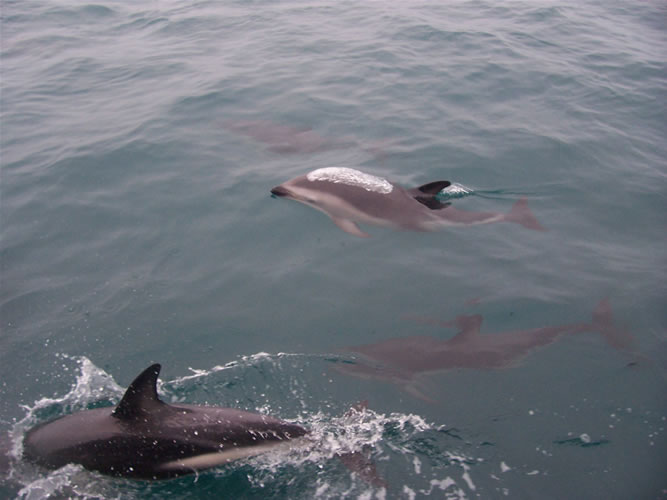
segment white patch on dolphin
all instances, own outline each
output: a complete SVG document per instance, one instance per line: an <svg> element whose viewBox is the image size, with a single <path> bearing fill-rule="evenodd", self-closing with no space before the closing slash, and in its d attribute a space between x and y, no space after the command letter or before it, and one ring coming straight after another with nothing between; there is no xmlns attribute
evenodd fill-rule
<svg viewBox="0 0 667 500"><path fill-rule="evenodd" d="M312 182L315 181L326 181L334 183L340 183L352 186L357 186L369 191L385 194L391 193L393 189L393 185L385 179L355 169L344 167L325 167L313 171L307 174L307 179Z"/></svg>

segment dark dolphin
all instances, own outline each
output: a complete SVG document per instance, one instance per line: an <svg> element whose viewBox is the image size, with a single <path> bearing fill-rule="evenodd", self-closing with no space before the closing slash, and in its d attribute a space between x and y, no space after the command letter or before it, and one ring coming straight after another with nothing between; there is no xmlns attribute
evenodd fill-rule
<svg viewBox="0 0 667 500"><path fill-rule="evenodd" d="M530 211L525 199L518 200L508 214L492 212L474 212L458 210L449 204L438 201L437 194L450 185L450 181L436 181L411 189L405 189L384 179L354 169L342 167L329 167L315 170L274 187L271 192L274 196L287 198L303 203L327 214L338 227L354 236L369 237L357 226L358 222L398 229L418 231L432 231L444 226L482 224L496 222L513 222L534 230L545 230Z"/></svg>
<svg viewBox="0 0 667 500"><path fill-rule="evenodd" d="M269 416L226 408L179 404L170 406L159 399L156 386L161 365L155 364L146 369L131 383L119 404L114 408L102 408L83 411L39 425L29 431L24 438L24 457L32 462L51 468L58 468L70 463L79 464L88 469L115 476L148 479L165 479L224 464L233 460L261 453L270 448L308 434L305 428Z"/></svg>
<svg viewBox="0 0 667 500"><path fill-rule="evenodd" d="M415 396L430 400L416 389L413 384L415 377L426 373L454 369L499 369L514 365L535 350L548 345L565 336L588 332L599 332L609 345L619 350L633 352L634 340L630 333L613 325L611 308L608 300L604 299L596 306L590 323L578 323L544 327L527 330L481 335L480 331L482 320L482 315L459 316L453 321L437 323L442 326L455 327L460 331L453 337L446 340L428 336L414 336L390 339L371 344L347 347L346 351L362 355L358 363L340 363L335 366L336 371L359 377L381 379L399 384Z"/></svg>

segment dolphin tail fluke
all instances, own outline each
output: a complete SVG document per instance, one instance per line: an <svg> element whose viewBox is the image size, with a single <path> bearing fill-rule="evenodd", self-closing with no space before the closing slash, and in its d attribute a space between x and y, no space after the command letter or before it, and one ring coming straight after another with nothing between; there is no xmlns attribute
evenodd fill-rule
<svg viewBox="0 0 667 500"><path fill-rule="evenodd" d="M599 302L593 311L592 318L592 322L594 327L603 337L609 345L619 350L632 351L635 346L635 340L629 331L615 327L613 323L612 312L609 299L605 298Z"/></svg>
<svg viewBox="0 0 667 500"><path fill-rule="evenodd" d="M519 224L529 229L541 231L546 231L546 229L541 225L528 206L527 198L521 198L513 205L510 212L505 216L505 220Z"/></svg>

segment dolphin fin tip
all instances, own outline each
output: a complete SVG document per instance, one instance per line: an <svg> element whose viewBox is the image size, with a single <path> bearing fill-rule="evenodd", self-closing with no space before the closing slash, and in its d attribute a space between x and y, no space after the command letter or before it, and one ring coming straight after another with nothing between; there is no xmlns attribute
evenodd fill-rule
<svg viewBox="0 0 667 500"><path fill-rule="evenodd" d="M513 222L521 225L526 228L543 232L548 231L537 219L529 208L527 199L523 197L516 201L509 212L505 217L507 221Z"/></svg>
<svg viewBox="0 0 667 500"><path fill-rule="evenodd" d="M604 298L595 307L592 314L593 325L598 330L609 345L619 350L632 352L636 347L636 340L632 333L624 328L614 327L613 314L609 298Z"/></svg>
<svg viewBox="0 0 667 500"><path fill-rule="evenodd" d="M130 418L134 418L143 413L163 404L157 393L157 381L161 368L160 363L155 363L147 368L138 375L128 387L123 397L112 413L113 416L121 419Z"/></svg>

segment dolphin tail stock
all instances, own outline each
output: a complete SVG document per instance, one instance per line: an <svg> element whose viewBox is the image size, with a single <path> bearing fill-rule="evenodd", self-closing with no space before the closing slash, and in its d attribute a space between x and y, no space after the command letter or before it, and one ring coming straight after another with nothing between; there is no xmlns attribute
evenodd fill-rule
<svg viewBox="0 0 667 500"><path fill-rule="evenodd" d="M528 202L526 198L520 198L512 207L509 213L505 215L505 220L509 222L513 222L521 225L526 228L541 231L546 231L547 229L542 226L532 212L528 206Z"/></svg>
<svg viewBox="0 0 667 500"><path fill-rule="evenodd" d="M599 332L608 344L613 348L624 351L634 351L635 345L635 340L629 331L624 329L615 327L613 323L612 312L611 306L608 298L604 298L595 307L592 314L592 324L594 329Z"/></svg>

